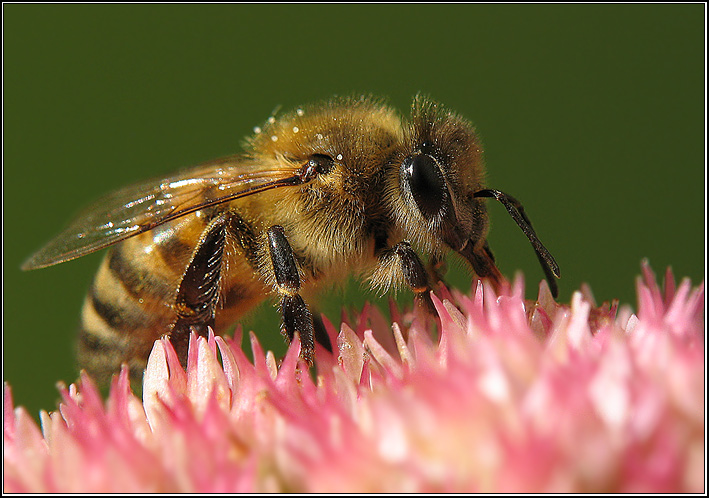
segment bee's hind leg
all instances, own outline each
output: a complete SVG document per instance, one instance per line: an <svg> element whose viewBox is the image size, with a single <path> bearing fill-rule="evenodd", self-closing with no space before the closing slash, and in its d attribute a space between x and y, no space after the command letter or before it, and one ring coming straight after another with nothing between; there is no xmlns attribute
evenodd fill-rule
<svg viewBox="0 0 709 498"><path fill-rule="evenodd" d="M314 358L314 332L312 316L308 308L299 293L301 287L300 278L293 251L285 236L282 226L274 225L267 230L269 249L278 291L281 297L280 310L282 317L282 333L291 341L296 331L299 333L301 344L301 358L311 366Z"/></svg>
<svg viewBox="0 0 709 498"><path fill-rule="evenodd" d="M194 253L180 284L174 308L178 317L170 334L170 339L176 351L182 365L186 367L190 333L194 331L199 335L207 337L208 327L214 328L215 314L219 293L223 257L226 238L226 216L220 216L212 221L202 235L200 243Z"/></svg>

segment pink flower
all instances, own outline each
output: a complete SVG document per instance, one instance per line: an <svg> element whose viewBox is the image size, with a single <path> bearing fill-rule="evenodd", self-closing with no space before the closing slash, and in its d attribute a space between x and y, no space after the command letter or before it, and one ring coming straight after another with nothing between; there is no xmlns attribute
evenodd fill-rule
<svg viewBox="0 0 709 498"><path fill-rule="evenodd" d="M368 306L354 323L342 325L339 332L326 321L335 354L318 348L315 378L298 362L299 344L297 338L280 364L251 337L254 360L251 364L239 347L240 339L192 337L187 370L182 369L168 340L156 341L145 376L142 401L131 392L126 370L114 379L108 399L104 403L90 378L83 374L78 384L60 388L63 399L58 412L41 414L41 431L22 407L13 408L9 387L5 386L4 437L4 489L8 492L476 492L703 492L705 468L704 421L704 289L683 281L677 288L668 270L662 292L646 264L638 284L638 314L616 304L597 307L587 289L574 294L570 305L556 304L542 282L537 302L523 300L521 278L499 296L480 282L471 297L442 289L434 300L440 319L440 338L432 340L433 320L392 308L393 325L376 309Z"/></svg>

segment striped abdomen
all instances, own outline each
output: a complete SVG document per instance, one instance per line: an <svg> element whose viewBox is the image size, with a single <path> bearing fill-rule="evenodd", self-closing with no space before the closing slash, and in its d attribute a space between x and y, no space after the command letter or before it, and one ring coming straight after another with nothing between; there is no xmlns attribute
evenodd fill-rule
<svg viewBox="0 0 709 498"><path fill-rule="evenodd" d="M107 381L114 372L118 371L122 363L129 364L133 379L140 379L154 341L165 334L171 334L178 318L175 304L183 277L210 223L210 218L202 213L195 213L126 240L110 249L99 268L84 303L78 345L78 358L80 365L99 381ZM264 287L254 276L254 272L237 237L229 236L224 258L228 263L221 264L230 274L220 276L219 300L217 304L215 328L218 330L230 324L264 297Z"/></svg>

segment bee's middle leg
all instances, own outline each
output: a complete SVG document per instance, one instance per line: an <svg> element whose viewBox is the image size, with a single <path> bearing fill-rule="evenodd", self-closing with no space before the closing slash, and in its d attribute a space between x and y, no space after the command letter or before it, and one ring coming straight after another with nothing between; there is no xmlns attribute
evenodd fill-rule
<svg viewBox="0 0 709 498"><path fill-rule="evenodd" d="M267 230L269 249L278 291L281 297L280 310L282 317L282 333L291 341L296 331L300 334L301 350L300 357L312 366L314 355L314 332L312 316L307 306L300 295L301 283L293 251L285 236L283 228L275 224Z"/></svg>

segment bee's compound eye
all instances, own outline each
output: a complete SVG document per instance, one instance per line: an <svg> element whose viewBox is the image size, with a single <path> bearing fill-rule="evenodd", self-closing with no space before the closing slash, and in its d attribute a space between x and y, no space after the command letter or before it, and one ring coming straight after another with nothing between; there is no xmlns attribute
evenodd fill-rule
<svg viewBox="0 0 709 498"><path fill-rule="evenodd" d="M419 209L426 219L430 219L441 211L445 201L446 191L446 185L441 171L436 162L429 154L418 153L404 160L401 167L401 177L404 184L407 185Z"/></svg>

